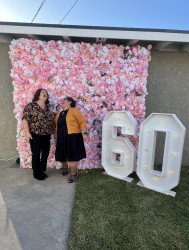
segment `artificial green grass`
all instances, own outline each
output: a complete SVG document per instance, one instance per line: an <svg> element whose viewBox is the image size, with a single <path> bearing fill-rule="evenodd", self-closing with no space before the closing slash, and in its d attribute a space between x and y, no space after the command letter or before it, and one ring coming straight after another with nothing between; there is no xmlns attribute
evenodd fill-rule
<svg viewBox="0 0 189 250"><path fill-rule="evenodd" d="M181 177L179 185L175 190L177 192L176 197L168 196L136 185L137 176L132 184L102 174L102 171L92 170L87 174L80 174L79 179L76 185L75 203L74 204L72 224L70 235L69 244L69 249L92 249L99 249L103 250L108 249L142 249L146 250L159 249L183 249L189 249L189 187L188 183L189 177L189 167L182 167Z"/></svg>

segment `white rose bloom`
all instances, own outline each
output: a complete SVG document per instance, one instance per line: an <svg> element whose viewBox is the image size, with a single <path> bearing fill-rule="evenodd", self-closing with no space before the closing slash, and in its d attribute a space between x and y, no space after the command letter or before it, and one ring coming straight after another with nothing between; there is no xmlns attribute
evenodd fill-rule
<svg viewBox="0 0 189 250"><path fill-rule="evenodd" d="M89 88L89 92L94 92L94 88L91 86L89 86L88 90Z"/></svg>
<svg viewBox="0 0 189 250"><path fill-rule="evenodd" d="M108 48L105 46L103 46L103 52L108 53Z"/></svg>

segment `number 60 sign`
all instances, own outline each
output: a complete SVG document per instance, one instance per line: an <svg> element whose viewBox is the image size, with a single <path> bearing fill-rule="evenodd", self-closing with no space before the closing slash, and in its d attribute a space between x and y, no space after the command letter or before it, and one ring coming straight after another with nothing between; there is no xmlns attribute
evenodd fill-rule
<svg viewBox="0 0 189 250"><path fill-rule="evenodd" d="M172 114L153 113L140 124L139 145L137 159L138 157L136 172L141 181L137 184L156 191L174 196L177 194L170 190L179 184L180 172L185 134L185 128L176 115ZM136 164L136 149L128 138L123 138L118 135L118 130L124 135L128 135L137 136L137 121L130 112L120 111L111 111L105 119L104 118L102 129L102 165L108 175L131 182L133 180L127 176L135 170ZM162 169L163 170L159 171L154 169L154 163L157 132L166 132Z"/></svg>

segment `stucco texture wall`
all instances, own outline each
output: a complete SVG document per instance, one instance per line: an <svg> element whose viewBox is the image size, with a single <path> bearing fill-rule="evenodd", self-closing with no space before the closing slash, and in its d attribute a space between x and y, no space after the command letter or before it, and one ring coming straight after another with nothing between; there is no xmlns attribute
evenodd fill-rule
<svg viewBox="0 0 189 250"><path fill-rule="evenodd" d="M12 94L13 88L10 75L10 71L11 67L9 58L8 53L9 49L9 45L8 44L0 43L0 159L8 159L17 155L18 155L18 153L16 149L16 120L14 115L13 112L14 107Z"/></svg>
<svg viewBox="0 0 189 250"><path fill-rule="evenodd" d="M189 53L179 52L157 52L153 51L152 54L152 59L149 66L149 72L147 89L149 94L146 98L146 117L152 113L167 113L176 114L186 128L186 134L183 155L183 164L189 164ZM157 143L156 150L156 162L158 163L162 161L162 140L161 135Z"/></svg>
<svg viewBox="0 0 189 250"><path fill-rule="evenodd" d="M148 83L147 87L149 93L146 99L146 116L152 113L169 113L176 114L186 128L186 136L183 155L183 164L189 164L189 107L189 101L188 97L189 93L189 53L175 52L154 52L152 54L152 60L150 61L149 70ZM10 67L11 69L10 61L8 56L9 46L8 44L0 44L0 159L7 159L17 155L16 146L16 120L13 113L13 108L12 93L13 89L10 76ZM162 139L160 135L160 140L158 140L156 150L156 162L161 164L162 156Z"/></svg>

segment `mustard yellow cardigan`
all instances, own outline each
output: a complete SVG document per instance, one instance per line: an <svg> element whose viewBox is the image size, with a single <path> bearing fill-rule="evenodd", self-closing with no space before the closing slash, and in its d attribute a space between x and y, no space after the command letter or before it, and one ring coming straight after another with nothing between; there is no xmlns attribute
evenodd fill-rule
<svg viewBox="0 0 189 250"><path fill-rule="evenodd" d="M87 128L87 125L85 120L82 114L79 110L79 109L74 107L69 109L67 114L66 119L68 134L79 133L81 133L81 131ZM57 129L57 124L60 113L60 112L55 115L55 125Z"/></svg>

